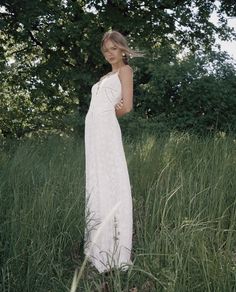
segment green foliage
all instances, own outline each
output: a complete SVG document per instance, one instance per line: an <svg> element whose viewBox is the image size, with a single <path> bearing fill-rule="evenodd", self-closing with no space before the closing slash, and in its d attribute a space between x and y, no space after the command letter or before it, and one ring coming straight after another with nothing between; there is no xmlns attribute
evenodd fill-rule
<svg viewBox="0 0 236 292"><path fill-rule="evenodd" d="M139 87L140 82L150 89L151 96L145 95L149 105L144 107L140 106L140 101L134 107L143 117L150 106L153 112L157 104L162 108L162 117L170 110L168 96L176 90L177 77L171 73L169 62L183 47L195 52L201 49L209 53L217 35L227 40L235 34L227 25L224 10L231 15L233 10L224 0L222 7L217 7L213 1L128 1L81 1L70 0L66 1L52 0L47 1L17 0L5 0L0 2L0 26L1 30L0 39L0 78L5 81L0 84L0 129L3 136L21 137L33 131L45 131L68 132L71 128L71 121L76 117L83 118L88 110L91 86L102 75L109 70L100 51L100 41L104 32L111 28L116 29L123 33L133 47L147 52L146 56L143 61L130 61L138 74L136 78L137 83L136 87L137 101L142 99L143 90L148 93L145 88ZM169 85L161 84L162 92L155 83L162 73L156 73L160 69L167 73ZM209 21L211 13L215 10L221 15L219 28ZM166 62L156 63L156 58ZM154 98L154 92L162 94ZM163 104L163 95L167 96ZM153 74L148 69L154 69ZM78 132L82 129L73 129Z"/></svg>
<svg viewBox="0 0 236 292"><path fill-rule="evenodd" d="M231 131L235 132L236 128L236 70L224 54L216 53L209 55L191 55L180 61L174 57L170 60L158 59L152 63L149 70L150 78L146 83L141 83L139 89L140 90L137 102L139 106L138 111L145 114L150 120L166 124L166 129L188 130L200 133L205 133L213 131Z"/></svg>

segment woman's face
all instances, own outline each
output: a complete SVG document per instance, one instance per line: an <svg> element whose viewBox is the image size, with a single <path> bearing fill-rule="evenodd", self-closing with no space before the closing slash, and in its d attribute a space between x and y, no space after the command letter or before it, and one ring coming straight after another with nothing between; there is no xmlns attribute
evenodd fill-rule
<svg viewBox="0 0 236 292"><path fill-rule="evenodd" d="M109 39L105 41L104 46L103 54L106 60L111 64L113 64L123 62L122 56L122 52L120 48L114 43Z"/></svg>

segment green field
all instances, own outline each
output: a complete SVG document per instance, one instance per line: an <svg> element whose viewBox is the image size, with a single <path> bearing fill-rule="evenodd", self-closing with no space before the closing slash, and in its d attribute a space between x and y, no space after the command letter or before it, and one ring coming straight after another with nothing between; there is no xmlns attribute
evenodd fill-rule
<svg viewBox="0 0 236 292"><path fill-rule="evenodd" d="M236 291L236 140L219 133L213 137L200 138L189 134L172 133L167 137L159 137L144 135L133 139L123 138L132 187L134 213L133 258L134 266L126 273L116 272L106 278L112 291L129 291L134 285L138 291L175 291L179 292L190 291L213 291L226 292ZM75 270L81 268L84 259L83 252L85 171L84 144L83 139L68 137L52 137L43 140L29 139L21 142L8 141L1 147L0 160L0 262L1 269L0 292L22 292L70 291ZM87 264L82 272L77 291L99 291L103 277Z"/></svg>

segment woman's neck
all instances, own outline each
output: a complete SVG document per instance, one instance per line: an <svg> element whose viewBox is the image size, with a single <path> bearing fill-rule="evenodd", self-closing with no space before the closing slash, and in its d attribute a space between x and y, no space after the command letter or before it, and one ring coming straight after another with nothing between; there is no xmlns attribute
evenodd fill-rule
<svg viewBox="0 0 236 292"><path fill-rule="evenodd" d="M112 71L110 72L116 72L122 67L126 65L123 63L119 63L121 64L116 64L113 66L112 67Z"/></svg>

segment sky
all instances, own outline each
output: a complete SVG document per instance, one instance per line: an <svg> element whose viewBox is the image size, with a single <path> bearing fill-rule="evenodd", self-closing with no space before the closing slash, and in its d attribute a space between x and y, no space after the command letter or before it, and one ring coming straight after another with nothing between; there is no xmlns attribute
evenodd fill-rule
<svg viewBox="0 0 236 292"><path fill-rule="evenodd" d="M236 62L236 40L232 41L221 41L218 37L217 40L217 44L220 44L221 46L221 50L224 51L222 50L226 51ZM227 18L228 22L228 26L230 27L233 27L235 30L236 32L236 17L229 17ZM215 24L217 24L218 20L218 18L216 12L213 12L210 20Z"/></svg>
<svg viewBox="0 0 236 292"><path fill-rule="evenodd" d="M221 47L221 49L227 51L231 57L233 57L236 62L236 40L235 40L231 42L227 41L219 41L216 43L220 43ZM230 24L232 24L236 29L236 19L235 19L231 21L230 20Z"/></svg>

